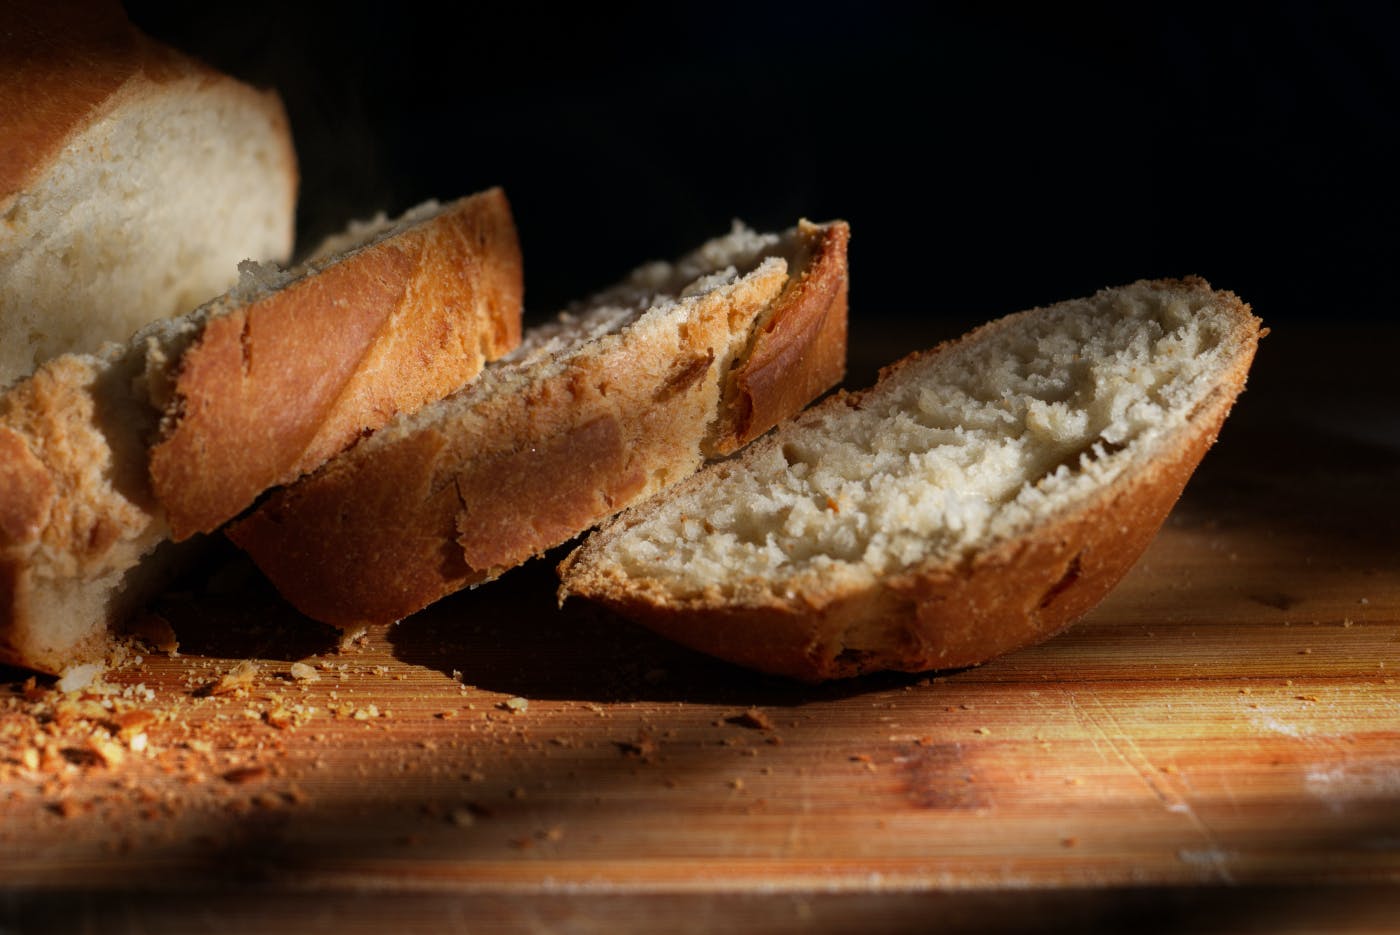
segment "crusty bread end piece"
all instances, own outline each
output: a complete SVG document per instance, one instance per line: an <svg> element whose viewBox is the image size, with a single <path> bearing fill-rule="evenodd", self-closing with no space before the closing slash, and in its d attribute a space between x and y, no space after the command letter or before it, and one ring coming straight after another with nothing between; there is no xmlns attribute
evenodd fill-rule
<svg viewBox="0 0 1400 935"><path fill-rule="evenodd" d="M291 481L323 459L393 417L452 391L518 342L522 287L520 255L507 203L498 189L442 206L429 205L363 234L362 241L288 271L246 263L239 287L184 317L153 323L124 345L108 345L99 355L61 354L0 394L0 660L52 673L90 659L104 647L107 628L148 594L180 551L160 543L215 528L244 509L268 486Z"/></svg>
<svg viewBox="0 0 1400 935"><path fill-rule="evenodd" d="M820 225L804 222L780 237L737 229L674 264L653 263L553 323L530 331L516 354L491 366L463 392L393 423L294 486L278 492L228 531L299 610L340 627L395 621L462 587L478 584L576 535L602 519L692 473L713 453L738 447L839 380L844 369L848 227L842 222Z"/></svg>
<svg viewBox="0 0 1400 935"><path fill-rule="evenodd" d="M276 93L257 91L153 41L132 27L116 2L55 3L48 0L14 0L0 9L0 387L31 371L42 361L67 351L95 351L103 341L124 341L148 321L186 312L233 285L242 259L286 261L292 246L297 170L286 116Z"/></svg>
<svg viewBox="0 0 1400 935"><path fill-rule="evenodd" d="M739 454L615 518L563 562L561 596L588 597L693 648L760 670L813 681L887 669L912 671L973 665L1055 634L1096 604L1146 549L1240 393L1260 335L1260 323L1237 297L1190 278L1137 284L999 320L936 350L913 355L888 368L870 391L834 396Z"/></svg>

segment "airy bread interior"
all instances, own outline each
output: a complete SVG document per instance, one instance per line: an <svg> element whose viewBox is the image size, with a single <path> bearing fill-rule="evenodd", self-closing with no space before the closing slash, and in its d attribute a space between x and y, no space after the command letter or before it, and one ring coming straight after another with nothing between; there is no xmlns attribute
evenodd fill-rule
<svg viewBox="0 0 1400 935"><path fill-rule="evenodd" d="M1234 360L1239 319L1204 291L1166 290L1140 285L1000 321L953 347L907 360L854 406L826 406L786 426L742 457L715 467L674 495L649 502L616 531L603 555L593 557L635 586L664 593L669 600L767 600L809 587L854 586L921 565L954 563L974 550L1016 537L1079 502L1124 472L1151 459L1205 398Z"/></svg>
<svg viewBox="0 0 1400 935"><path fill-rule="evenodd" d="M123 341L152 319L185 312L232 285L237 264L244 259L286 259L291 247L295 171L280 112L259 94L230 82L223 86L200 74L122 102L71 139L57 160L0 214L0 386L33 370L39 362L69 351L94 351L103 341Z"/></svg>
<svg viewBox="0 0 1400 935"><path fill-rule="evenodd" d="M579 354L602 358L627 340L647 346L645 331L675 328L677 303L724 287L751 273L786 273L787 262L780 252L796 240L796 234L757 233L737 221L728 235L710 240L695 251L674 262L655 261L636 269L619 283L569 308L552 320L526 330L516 350L489 366L461 393L397 418L359 446L365 454L451 418L466 419L479 401L523 393L568 369ZM736 328L732 344L720 358L722 366L740 349L749 331ZM456 433L469 434L459 422Z"/></svg>

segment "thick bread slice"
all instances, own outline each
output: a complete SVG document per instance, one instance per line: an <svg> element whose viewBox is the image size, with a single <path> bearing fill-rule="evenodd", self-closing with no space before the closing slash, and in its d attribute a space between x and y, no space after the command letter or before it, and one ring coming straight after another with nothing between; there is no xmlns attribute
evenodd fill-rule
<svg viewBox="0 0 1400 935"><path fill-rule="evenodd" d="M162 46L133 29L116 3L19 0L0 7L0 387L33 370L38 362L71 350L94 350L105 340L123 341L148 321L188 311L234 284L240 260L286 260L292 247L297 174L290 132L277 94L257 91Z"/></svg>
<svg viewBox="0 0 1400 935"><path fill-rule="evenodd" d="M840 379L844 366L847 225L803 223L785 234L760 236L740 228L674 264L654 263L548 326L531 330L517 353L490 367L461 393L393 423L296 485L279 492L228 531L296 607L312 617L341 626L393 622L460 588L488 580L696 470L710 453L736 448Z"/></svg>
<svg viewBox="0 0 1400 935"><path fill-rule="evenodd" d="M151 324L125 346L110 345L99 355L61 355L0 394L0 660L50 672L92 657L104 648L106 627L158 584L170 547L146 559L164 540L214 528L249 506L267 486L288 482L402 410L412 410L453 390L518 342L522 290L520 258L508 206L498 189L439 208L432 204L361 233L361 242L289 272L245 263L243 281L232 292L181 318Z"/></svg>
<svg viewBox="0 0 1400 935"><path fill-rule="evenodd" d="M407 214L395 227L378 231L368 245L308 262L309 276L276 276L250 294L238 289L209 305L180 360L159 441L149 456L152 482L176 540L218 528L267 488L289 483L402 411L411 412L460 388L490 361L519 344L523 282L517 237L504 192L495 188L440 209L433 203Z"/></svg>
<svg viewBox="0 0 1400 935"><path fill-rule="evenodd" d="M1147 282L1004 318L936 350L912 355L888 368L870 391L834 396L744 451L614 519L563 562L561 594L592 598L692 648L757 669L810 681L888 669L912 671L973 665L1056 633L1101 600L1149 544L1241 391L1260 335L1259 322L1238 298L1192 279Z"/></svg>

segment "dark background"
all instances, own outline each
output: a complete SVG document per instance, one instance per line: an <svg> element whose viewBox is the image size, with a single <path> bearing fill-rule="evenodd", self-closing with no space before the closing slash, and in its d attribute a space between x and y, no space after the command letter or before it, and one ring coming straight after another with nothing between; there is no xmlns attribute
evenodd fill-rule
<svg viewBox="0 0 1400 935"><path fill-rule="evenodd" d="M1197 273L1249 300L1268 324L1299 319L1392 320L1396 247L1400 10L1385 4L1280 3L1229 8L1122 4L1054 5L752 4L456 7L353 2L317 9L264 2L178 5L132 1L128 13L145 30L249 80L278 88L286 99L302 163L301 244L307 246L355 217L502 184L511 198L526 254L527 305L536 317L608 283L644 259L672 257L741 218L760 228L788 227L800 215L852 222L853 329L890 321L971 322L1143 277Z"/></svg>

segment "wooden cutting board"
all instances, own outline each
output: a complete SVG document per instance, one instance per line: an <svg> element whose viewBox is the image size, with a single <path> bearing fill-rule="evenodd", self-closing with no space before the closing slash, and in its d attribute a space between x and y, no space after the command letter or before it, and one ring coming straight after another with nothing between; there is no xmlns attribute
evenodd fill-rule
<svg viewBox="0 0 1400 935"><path fill-rule="evenodd" d="M542 561L342 647L337 633L296 616L238 559L157 607L179 635L179 653L130 656L90 692L66 696L15 671L0 672L0 931L337 931L529 929L545 931L712 930L743 924L762 930L983 930L1010 924L1290 931L1382 927L1400 912L1400 634L1400 424L1382 387L1400 332L1377 334L1358 348L1347 333L1279 330L1264 342L1250 389L1154 546L1109 600L1060 638L967 672L877 677L813 688L753 675L689 653L586 606L555 607L552 566ZM936 335L885 335L858 343L857 380L904 347L932 343Z"/></svg>

